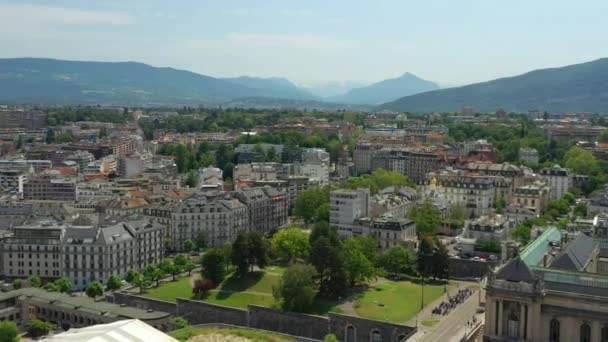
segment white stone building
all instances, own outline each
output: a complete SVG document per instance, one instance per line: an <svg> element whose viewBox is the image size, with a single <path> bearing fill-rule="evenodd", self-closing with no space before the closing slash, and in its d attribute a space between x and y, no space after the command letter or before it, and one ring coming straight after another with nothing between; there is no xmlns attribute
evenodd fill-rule
<svg viewBox="0 0 608 342"><path fill-rule="evenodd" d="M541 177L547 184L550 188L550 200L552 201L561 199L564 195L573 185L573 175L570 169L563 168L556 164L552 167L548 168L543 168L540 172Z"/></svg>

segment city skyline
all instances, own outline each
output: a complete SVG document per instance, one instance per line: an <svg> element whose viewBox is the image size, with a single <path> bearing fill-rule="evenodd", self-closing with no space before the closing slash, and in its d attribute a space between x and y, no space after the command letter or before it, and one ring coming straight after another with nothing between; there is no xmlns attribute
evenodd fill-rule
<svg viewBox="0 0 608 342"><path fill-rule="evenodd" d="M563 1L529 3L522 1L499 4L476 1L455 4L443 1L420 4L394 1L348 3L340 0L329 4L311 0L304 5L269 1L253 5L244 1L204 2L183 1L170 7L158 1L85 3L67 0L26 2L0 1L0 43L3 47L0 57L44 57L75 60L118 61L136 61L158 66L184 69L215 77L254 76L287 78L299 84L323 83L331 81L356 81L369 83L395 77L410 72L444 86L461 85L524 73L531 70L580 63L608 56L608 48L598 43L606 27L601 18L608 5L596 0L574 6Z"/></svg>

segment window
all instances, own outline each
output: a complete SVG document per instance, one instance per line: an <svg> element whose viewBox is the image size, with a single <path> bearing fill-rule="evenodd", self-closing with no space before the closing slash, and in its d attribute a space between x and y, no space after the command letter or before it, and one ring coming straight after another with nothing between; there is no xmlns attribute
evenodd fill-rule
<svg viewBox="0 0 608 342"><path fill-rule="evenodd" d="M355 342L356 338L355 337L355 329L352 325L348 325L346 328L344 341L347 342Z"/></svg>
<svg viewBox="0 0 608 342"><path fill-rule="evenodd" d="M552 342L559 342L559 321L554 318L549 324L549 341Z"/></svg>
<svg viewBox="0 0 608 342"><path fill-rule="evenodd" d="M382 340L382 338L380 332L377 330L373 330L371 334L371 342L381 342Z"/></svg>
<svg viewBox="0 0 608 342"><path fill-rule="evenodd" d="M587 323L583 323L580 328L580 342L591 342L591 331L590 327Z"/></svg>

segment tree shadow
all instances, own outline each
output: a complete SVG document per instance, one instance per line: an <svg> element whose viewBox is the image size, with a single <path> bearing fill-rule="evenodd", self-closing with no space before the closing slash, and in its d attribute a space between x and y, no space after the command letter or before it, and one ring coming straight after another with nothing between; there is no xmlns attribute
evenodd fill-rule
<svg viewBox="0 0 608 342"><path fill-rule="evenodd" d="M228 278L224 281L219 289L220 292L240 292L248 290L255 285L260 282L264 275L265 271L254 271L242 276L237 274L233 274Z"/></svg>

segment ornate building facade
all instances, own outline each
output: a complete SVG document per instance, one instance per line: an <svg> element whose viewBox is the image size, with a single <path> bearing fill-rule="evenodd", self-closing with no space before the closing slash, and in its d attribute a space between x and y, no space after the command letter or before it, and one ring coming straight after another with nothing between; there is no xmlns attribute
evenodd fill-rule
<svg viewBox="0 0 608 342"><path fill-rule="evenodd" d="M518 255L490 274L486 288L486 304L484 341L583 342L608 341L608 276L596 273L597 264L605 253L603 241L580 234L571 239L556 228L549 228Z"/></svg>

